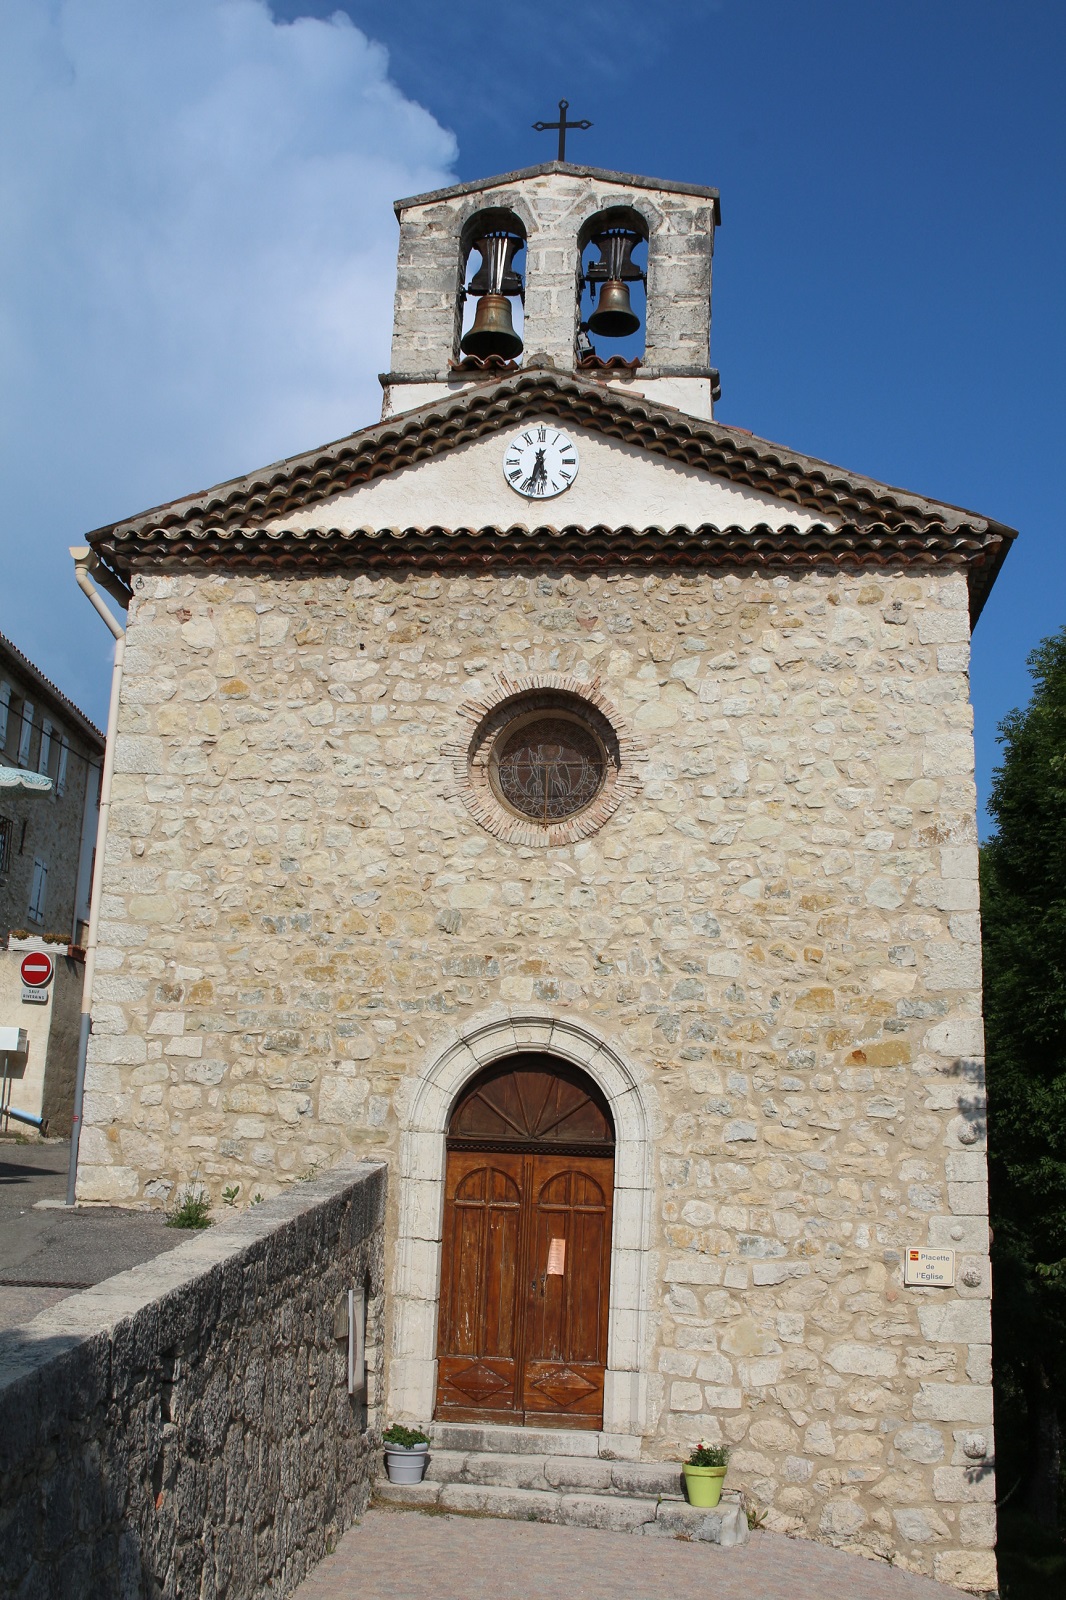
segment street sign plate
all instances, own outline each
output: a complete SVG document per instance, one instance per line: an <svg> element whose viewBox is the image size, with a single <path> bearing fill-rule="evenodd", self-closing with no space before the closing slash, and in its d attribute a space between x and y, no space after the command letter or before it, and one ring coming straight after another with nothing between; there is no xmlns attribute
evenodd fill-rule
<svg viewBox="0 0 1066 1600"><path fill-rule="evenodd" d="M955 1279L955 1252L950 1249L931 1249L911 1246L905 1253L905 1265L904 1284L911 1286L953 1286Z"/></svg>
<svg viewBox="0 0 1066 1600"><path fill-rule="evenodd" d="M45 952L32 952L24 957L21 963L20 972L24 985L31 988L43 987L49 983L53 975L53 961Z"/></svg>

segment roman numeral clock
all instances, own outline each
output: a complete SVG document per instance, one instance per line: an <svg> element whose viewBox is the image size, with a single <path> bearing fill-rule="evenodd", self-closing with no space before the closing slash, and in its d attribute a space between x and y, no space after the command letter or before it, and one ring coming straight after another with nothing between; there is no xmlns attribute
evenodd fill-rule
<svg viewBox="0 0 1066 1600"><path fill-rule="evenodd" d="M550 426L539 425L517 434L507 446L503 461L504 476L512 489L527 499L542 499L554 497L566 490L575 479L579 468L579 455L576 445L565 433Z"/></svg>

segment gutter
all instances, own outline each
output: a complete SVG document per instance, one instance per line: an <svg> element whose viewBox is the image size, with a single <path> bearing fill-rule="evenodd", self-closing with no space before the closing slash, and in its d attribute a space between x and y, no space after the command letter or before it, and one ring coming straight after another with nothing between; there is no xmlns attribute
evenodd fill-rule
<svg viewBox="0 0 1066 1600"><path fill-rule="evenodd" d="M91 1032L92 998L113 772L126 634L103 601L92 577L103 568L96 554L89 547L70 547L70 554L74 560L76 582L115 638L115 646L101 786L95 860L90 895L90 913L86 947L66 1204L74 1206L89 1036Z"/></svg>

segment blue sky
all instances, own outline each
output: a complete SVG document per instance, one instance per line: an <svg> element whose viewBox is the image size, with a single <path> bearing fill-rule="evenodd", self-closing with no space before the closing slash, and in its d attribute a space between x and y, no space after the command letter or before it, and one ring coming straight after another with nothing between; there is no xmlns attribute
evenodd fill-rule
<svg viewBox="0 0 1066 1600"><path fill-rule="evenodd" d="M564 95L593 128L572 138L571 155L596 165L718 185L725 216L715 263L713 359L723 375L722 419L860 472L990 514L1023 530L975 633L973 679L981 792L986 795L999 719L1028 696L1027 652L1066 621L1066 564L1059 512L1066 359L1063 300L1066 8L1049 0L897 0L882 6L845 0L611 0L542 0L517 10L484 0L350 0L342 9L308 0L139 0L0 0L0 203L10 224L0 250L0 466L7 486L0 521L0 625L98 719L106 707L107 637L69 578L66 548L88 528L373 421L388 344L397 195L549 159L554 136L530 130Z"/></svg>

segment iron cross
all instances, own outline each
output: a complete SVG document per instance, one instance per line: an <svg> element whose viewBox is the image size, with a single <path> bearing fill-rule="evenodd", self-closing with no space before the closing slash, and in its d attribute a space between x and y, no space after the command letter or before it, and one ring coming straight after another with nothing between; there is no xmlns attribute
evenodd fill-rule
<svg viewBox="0 0 1066 1600"><path fill-rule="evenodd" d="M537 121L532 126L537 131L558 130L559 135L557 159L561 162L565 161L565 150L566 132L571 129L586 130L593 125L589 120L581 120L568 122L566 118L569 102L564 99L559 102L560 117L557 122Z"/></svg>

